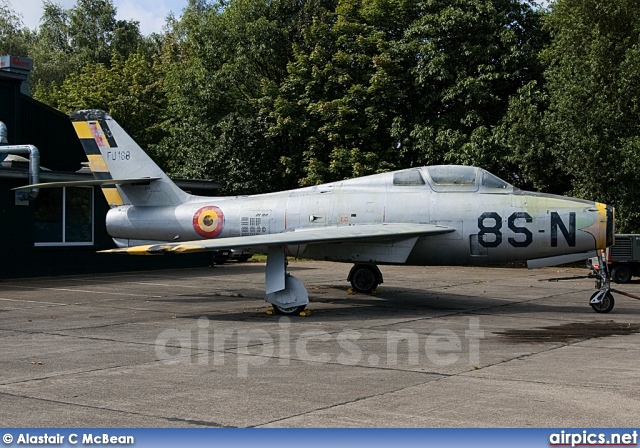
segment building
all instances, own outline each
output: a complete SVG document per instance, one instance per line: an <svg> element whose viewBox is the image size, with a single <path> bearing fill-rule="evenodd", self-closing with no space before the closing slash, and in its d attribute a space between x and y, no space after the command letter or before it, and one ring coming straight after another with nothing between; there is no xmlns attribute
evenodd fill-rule
<svg viewBox="0 0 640 448"><path fill-rule="evenodd" d="M2 240L0 247L1 267L0 278L8 278L171 268L210 266L212 258L210 253L188 254L176 257L134 257L123 255L95 253L100 250L114 248L115 244L106 231L104 218L109 208L99 187L80 187L53 189L41 189L36 200L23 201L10 189L28 184L28 162L18 157L0 155L0 233ZM6 126L8 143L13 145L30 144L38 148L41 158L40 181L86 180L94 178L83 165L87 159L69 119L66 115L28 96L28 72L33 67L30 59L4 55L0 59L0 119ZM219 185L208 181L175 181L179 186L196 194L210 195Z"/></svg>

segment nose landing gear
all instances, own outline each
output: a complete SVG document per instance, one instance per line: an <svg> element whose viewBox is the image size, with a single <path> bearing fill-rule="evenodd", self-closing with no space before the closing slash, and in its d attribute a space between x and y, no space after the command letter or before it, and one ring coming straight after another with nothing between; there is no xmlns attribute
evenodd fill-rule
<svg viewBox="0 0 640 448"><path fill-rule="evenodd" d="M594 292L590 298L589 304L596 313L609 313L614 308L615 302L614 298L611 292L610 279L607 263L602 254L599 250L598 257L598 268L596 271L596 282L595 287L599 291Z"/></svg>
<svg viewBox="0 0 640 448"><path fill-rule="evenodd" d="M593 310L598 313L607 313L611 311L614 307L615 303L614 298L610 290L605 292L599 290L592 295L590 299L590 304Z"/></svg>

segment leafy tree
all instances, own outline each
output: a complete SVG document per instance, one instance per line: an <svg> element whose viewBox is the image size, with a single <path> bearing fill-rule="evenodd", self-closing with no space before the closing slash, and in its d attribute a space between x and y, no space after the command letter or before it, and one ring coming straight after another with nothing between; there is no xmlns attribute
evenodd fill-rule
<svg viewBox="0 0 640 448"><path fill-rule="evenodd" d="M480 164L493 170L502 167L501 146L491 141L492 131L507 110L510 96L530 80L539 78L542 70L536 56L544 41L540 25L541 13L528 2L513 0L432 0L421 2L405 0L340 0L336 8L319 16L305 32L303 44L296 47L295 61L289 65L289 75L275 104L273 133L303 142L305 149L301 161L287 159L292 173L301 162L304 175L300 182L308 184L419 164L450 163Z"/></svg>
<svg viewBox="0 0 640 448"><path fill-rule="evenodd" d="M139 30L139 23L135 21L116 20L116 9L111 0L77 0L77 5L68 11L68 27L71 46L77 52L83 53L84 61L109 64L114 51L125 57L135 52L143 40Z"/></svg>
<svg viewBox="0 0 640 448"><path fill-rule="evenodd" d="M545 25L552 37L551 43L541 55L546 67L546 84L531 87L528 92L521 91L512 103L511 116L512 132L508 132L514 153L519 155L527 174L535 185L546 186L559 193L567 193L616 205L619 231L640 231L640 192L634 186L640 174L640 25L640 4L634 0L557 0L552 6ZM546 98L534 112L528 113L534 103L526 102L527 98ZM525 137L517 140L518 128ZM541 168L535 168L537 162Z"/></svg>
<svg viewBox="0 0 640 448"><path fill-rule="evenodd" d="M138 22L116 20L116 9L111 0L79 0L75 6L67 10L60 5L48 0L43 0L43 14L36 38L30 50L30 55L34 60L34 70L32 77L35 97L46 103L53 104L54 100L50 96L55 86L59 86L69 75L79 73L86 64L101 63L108 67L114 53L126 58L140 47L148 51L152 48L140 33Z"/></svg>
<svg viewBox="0 0 640 448"><path fill-rule="evenodd" d="M225 4L191 0L180 20L170 23L171 29L166 39L163 57L168 98L167 127L171 134L156 147L157 151L165 155L170 170L174 175L225 179L227 193L245 193L286 188L296 185L296 179L286 176L279 158L291 149L277 136L267 135L271 119L269 115L278 86L287 75L286 66L292 58L292 47L313 15L313 11L321 1L276 0L271 2L259 0L239 0Z"/></svg>
<svg viewBox="0 0 640 448"><path fill-rule="evenodd" d="M166 96L164 92L163 75L158 61L150 60L140 51L130 55L126 59L114 52L109 67L101 63L87 63L79 74L69 74L60 87L55 87L50 97L55 107L66 113L85 108L98 108L109 112L131 135L142 147L146 148L162 139L166 133L163 127L166 105Z"/></svg>
<svg viewBox="0 0 640 448"><path fill-rule="evenodd" d="M632 0L614 0L603 2L584 0L559 0L553 7L548 24L553 37L553 43L544 54L548 69L546 73L548 88L552 94L550 107L546 119L557 136L557 153L566 165L567 171L573 178L574 193L581 196L614 203L618 206L621 228L640 230L640 192L632 186L640 174L640 153L638 147L640 134L640 4Z"/></svg>
<svg viewBox="0 0 640 448"><path fill-rule="evenodd" d="M74 50L71 41L68 11L61 6L50 1L46 0L43 3L43 13L40 26L37 33L37 37L30 50L30 55L34 60L34 69L32 73L32 90L36 98L46 103L52 104L48 97L51 92L52 86L60 85L68 75L80 71L84 62L82 56Z"/></svg>
<svg viewBox="0 0 640 448"><path fill-rule="evenodd" d="M29 47L33 39L33 33L24 27L21 18L10 6L6 0L0 0L0 55L11 54L21 56L27 56L29 52Z"/></svg>
<svg viewBox="0 0 640 448"><path fill-rule="evenodd" d="M504 157L501 167L502 176L521 188L559 194L564 194L571 189L571 180L563 166L554 149L554 137L544 120L544 115L549 106L549 93L543 88L543 83L536 81L531 81L511 97L508 110L498 126L494 128L491 139L499 148L496 153Z"/></svg>
<svg viewBox="0 0 640 448"><path fill-rule="evenodd" d="M394 157L387 152L393 149L393 139L388 130L400 93L388 71L395 69L384 33L366 22L363 12L363 4L359 1L340 1L334 10L327 9L320 11L311 25L305 30L303 42L295 47L295 61L289 64L289 76L281 87L281 95L277 98L273 115L277 122L271 129L272 134L285 136L292 146L302 146L302 150L291 152L293 157L283 158L290 172L303 174L301 184L316 184L326 180L357 176L390 169L395 166L388 161Z"/></svg>
<svg viewBox="0 0 640 448"><path fill-rule="evenodd" d="M541 12L532 7L533 2L513 0L427 1L425 12L408 31L402 45L406 59L412 61L411 73L412 77L411 97L414 101L412 118L406 130L413 143L417 161L422 164L447 162L478 165L502 175L506 174L504 159L499 147L491 140L492 128L498 124L507 110L510 97L530 81L541 78L542 67L537 58L544 43L544 35L541 29Z"/></svg>

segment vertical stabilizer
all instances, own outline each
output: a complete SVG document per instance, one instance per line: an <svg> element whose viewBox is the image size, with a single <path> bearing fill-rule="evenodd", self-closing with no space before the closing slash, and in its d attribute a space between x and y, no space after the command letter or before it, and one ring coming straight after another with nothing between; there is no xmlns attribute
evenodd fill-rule
<svg viewBox="0 0 640 448"><path fill-rule="evenodd" d="M137 185L103 185L102 190L109 205L113 207L124 205L151 206L178 205L188 200L189 196L173 183L168 177L110 115L100 110L81 110L71 114L70 118L87 156L90 168L95 178L99 180L112 179L160 178L147 184Z"/></svg>

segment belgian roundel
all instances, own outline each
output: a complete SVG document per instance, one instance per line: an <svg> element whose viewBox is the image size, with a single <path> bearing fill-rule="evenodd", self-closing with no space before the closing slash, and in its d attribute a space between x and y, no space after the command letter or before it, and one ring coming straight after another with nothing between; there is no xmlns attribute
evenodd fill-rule
<svg viewBox="0 0 640 448"><path fill-rule="evenodd" d="M206 238L214 238L220 235L224 226L224 215L221 209L215 206L205 206L196 211L193 218L193 226L195 231L200 235Z"/></svg>

